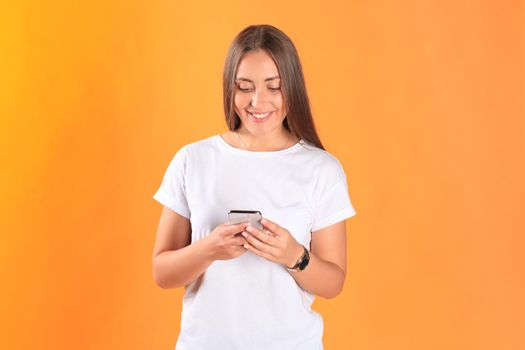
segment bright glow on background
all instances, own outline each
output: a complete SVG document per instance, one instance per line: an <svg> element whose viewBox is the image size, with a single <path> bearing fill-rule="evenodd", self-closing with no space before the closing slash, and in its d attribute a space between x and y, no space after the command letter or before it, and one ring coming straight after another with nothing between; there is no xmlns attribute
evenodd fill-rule
<svg viewBox="0 0 525 350"><path fill-rule="evenodd" d="M227 130L222 116L221 73L226 50L235 34L251 23L270 23L282 29L294 40L302 60L316 123L326 148L340 160L347 172L350 194L359 215L348 221L348 273L344 293L332 300L317 299L313 307L325 316L325 349L519 349L525 344L525 247L523 214L525 193L525 15L523 1L323 1L314 5L299 1L246 2L242 1L96 1L82 2L61 1L0 4L0 211L0 270L2 278L0 293L0 349L173 349L179 330L182 290L162 290L152 281L151 254L161 206L152 199L171 157L182 145Z"/></svg>

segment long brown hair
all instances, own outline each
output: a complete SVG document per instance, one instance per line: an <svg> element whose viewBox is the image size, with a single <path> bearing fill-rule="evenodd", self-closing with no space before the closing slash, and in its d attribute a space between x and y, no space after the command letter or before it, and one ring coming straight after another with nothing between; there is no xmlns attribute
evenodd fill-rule
<svg viewBox="0 0 525 350"><path fill-rule="evenodd" d="M290 38L280 30L271 25L263 24L261 25L251 25L242 30L234 39L230 46L226 57L223 74L223 100L225 117L229 130L234 131L240 127L241 121L234 109L235 77L239 63L245 53L260 49L264 50L274 61L278 69L281 81L281 90L283 94L283 100L287 109L287 114L283 122L284 127L297 137L319 148L324 149L316 131L307 94L301 63L296 49Z"/></svg>

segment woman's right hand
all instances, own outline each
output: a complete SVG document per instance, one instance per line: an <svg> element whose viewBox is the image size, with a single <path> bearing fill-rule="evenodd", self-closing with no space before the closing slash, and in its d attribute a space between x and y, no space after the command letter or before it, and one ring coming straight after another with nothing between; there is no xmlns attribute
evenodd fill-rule
<svg viewBox="0 0 525 350"><path fill-rule="evenodd" d="M218 226L207 236L203 238L206 243L207 254L209 254L210 258L214 260L227 260L235 258L241 255L248 250L242 246L247 243L246 239L240 235L241 232L245 230L249 223L234 224L225 223Z"/></svg>

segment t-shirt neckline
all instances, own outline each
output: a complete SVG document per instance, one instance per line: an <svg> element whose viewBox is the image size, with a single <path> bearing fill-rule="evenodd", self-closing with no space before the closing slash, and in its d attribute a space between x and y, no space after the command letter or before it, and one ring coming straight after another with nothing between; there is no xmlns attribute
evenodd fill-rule
<svg viewBox="0 0 525 350"><path fill-rule="evenodd" d="M300 139L297 143L287 148L281 150L273 151L252 151L238 148L234 147L225 141L221 134L216 134L216 138L219 144L233 152L241 154L261 156L281 155L287 153L291 152L300 147L304 144L304 140Z"/></svg>

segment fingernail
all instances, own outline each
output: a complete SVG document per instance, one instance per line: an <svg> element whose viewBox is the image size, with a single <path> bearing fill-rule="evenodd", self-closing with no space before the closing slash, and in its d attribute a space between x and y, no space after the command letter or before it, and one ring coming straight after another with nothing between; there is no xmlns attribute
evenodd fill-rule
<svg viewBox="0 0 525 350"><path fill-rule="evenodd" d="M247 237L247 233L243 231L241 234L245 237Z"/></svg>

